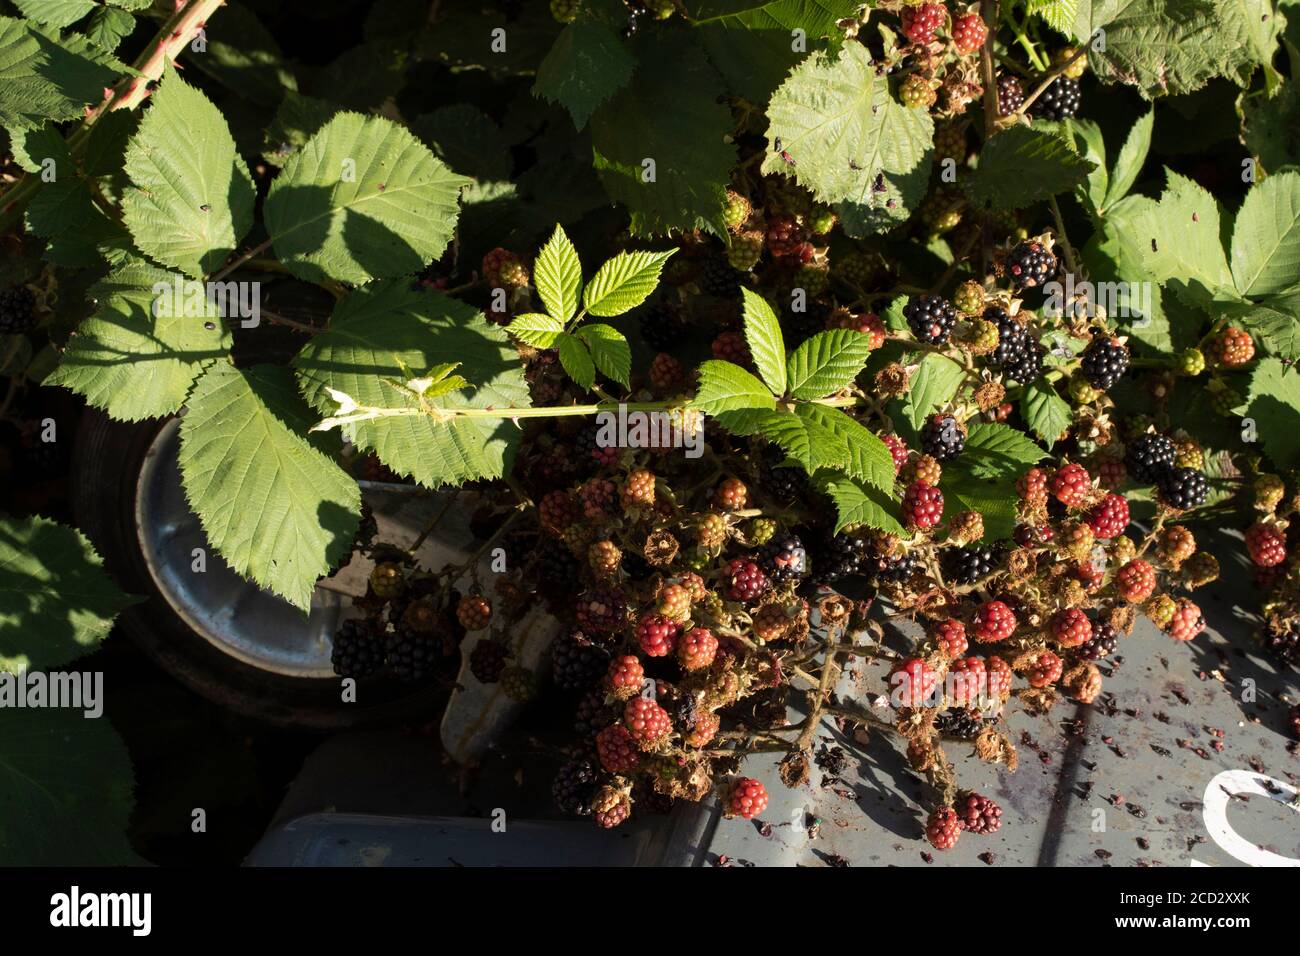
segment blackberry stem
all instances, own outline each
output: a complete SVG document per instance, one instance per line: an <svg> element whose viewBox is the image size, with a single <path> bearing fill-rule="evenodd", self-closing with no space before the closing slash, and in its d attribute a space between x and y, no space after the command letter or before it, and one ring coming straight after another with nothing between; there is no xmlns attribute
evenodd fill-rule
<svg viewBox="0 0 1300 956"><path fill-rule="evenodd" d="M1059 206L1054 195L1048 198L1050 206L1059 235L1067 266L1072 274L1080 275L1074 255L1073 248L1068 239Z"/></svg>

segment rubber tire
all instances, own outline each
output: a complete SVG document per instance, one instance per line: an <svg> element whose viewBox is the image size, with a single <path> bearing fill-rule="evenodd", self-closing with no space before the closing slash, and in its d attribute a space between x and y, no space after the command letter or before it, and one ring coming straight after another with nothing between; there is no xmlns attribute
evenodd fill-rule
<svg viewBox="0 0 1300 956"><path fill-rule="evenodd" d="M76 432L69 490L77 525L92 541L112 576L126 592L146 599L121 612L116 625L158 665L188 687L217 704L247 716L279 726L324 731L370 726L398 720L428 720L440 714L449 695L448 687L413 689L389 678L361 683L357 703L343 703L339 680L296 678L261 670L224 653L177 615L156 585L139 546L134 517L136 480L151 444L166 421L118 422L94 409L87 409Z"/></svg>

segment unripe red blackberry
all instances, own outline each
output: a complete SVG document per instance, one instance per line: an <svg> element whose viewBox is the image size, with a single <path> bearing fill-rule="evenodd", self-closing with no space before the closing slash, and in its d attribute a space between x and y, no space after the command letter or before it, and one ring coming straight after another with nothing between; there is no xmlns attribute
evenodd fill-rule
<svg viewBox="0 0 1300 956"><path fill-rule="evenodd" d="M1245 537L1245 543L1252 562L1259 567L1267 568L1276 566L1285 561L1287 555L1285 535L1273 524L1257 523L1247 530Z"/></svg>
<svg viewBox="0 0 1300 956"><path fill-rule="evenodd" d="M936 526L942 519L944 500L941 490L922 482L914 482L907 489L902 502L902 511L905 523L910 528L923 530Z"/></svg>
<svg viewBox="0 0 1300 956"><path fill-rule="evenodd" d="M575 614L579 625L583 630L598 633L611 633L620 629L623 625L627 607L623 593L619 589L597 588L583 593L575 602Z"/></svg>
<svg viewBox="0 0 1300 956"><path fill-rule="evenodd" d="M971 792L958 793L955 809L961 829L979 835L989 834L997 831L1001 825L1002 810L998 804L987 797Z"/></svg>
<svg viewBox="0 0 1300 956"><path fill-rule="evenodd" d="M1063 669L1063 663L1060 657L1053 652L1044 650L1038 653L1033 659L1028 669L1027 678L1031 686L1035 688L1043 688L1055 683L1061 676Z"/></svg>
<svg viewBox="0 0 1300 956"><path fill-rule="evenodd" d="M732 785L727 801L726 816L738 816L748 820L753 819L764 811L768 804L768 794L762 783L754 778L742 778Z"/></svg>
<svg viewBox="0 0 1300 956"><path fill-rule="evenodd" d="M976 52L984 45L988 32L985 24L978 14L970 13L956 19L952 31L954 46L959 54L966 55Z"/></svg>
<svg viewBox="0 0 1300 956"><path fill-rule="evenodd" d="M624 655L613 659L610 663L605 679L605 685L611 696L620 699L626 699L639 693L644 680L644 669L639 659L632 655Z"/></svg>
<svg viewBox="0 0 1300 956"><path fill-rule="evenodd" d="M1221 331L1214 342L1214 353L1219 363L1226 367L1235 368L1245 365L1253 359L1255 352L1254 342L1248 332L1229 325Z"/></svg>
<svg viewBox="0 0 1300 956"><path fill-rule="evenodd" d="M597 824L603 828L610 829L617 826L627 819L631 813L631 801L629 795L613 786L607 785L599 789L592 802L593 816Z"/></svg>
<svg viewBox="0 0 1300 956"><path fill-rule="evenodd" d="M730 563L728 571L728 596L731 600L749 603L754 600L768 589L769 582L757 563L734 558Z"/></svg>
<svg viewBox="0 0 1300 956"><path fill-rule="evenodd" d="M598 757L603 768L610 773L625 774L634 771L640 764L642 757L634 737L622 724L612 724L599 732L596 736L596 744Z"/></svg>
<svg viewBox="0 0 1300 956"><path fill-rule="evenodd" d="M1200 633L1207 624L1198 606L1187 598L1179 598L1175 603L1174 611L1164 630L1174 639L1180 641L1190 641Z"/></svg>
<svg viewBox="0 0 1300 956"><path fill-rule="evenodd" d="M1078 507L1084 502L1091 490L1091 480L1086 469L1081 464L1070 463L1057 470L1050 480L1050 489L1053 496L1060 502L1068 507Z"/></svg>
<svg viewBox="0 0 1300 956"><path fill-rule="evenodd" d="M633 737L644 748L651 747L667 736L671 730L671 720L667 712L654 700L637 696L627 702L624 712L624 724Z"/></svg>
<svg viewBox="0 0 1300 956"><path fill-rule="evenodd" d="M649 657L665 657L672 653L681 628L677 622L657 614L647 614L640 619L635 630L637 640L643 652Z"/></svg>
<svg viewBox="0 0 1300 956"><path fill-rule="evenodd" d="M1134 604L1140 604L1148 599L1154 591L1157 583L1155 570L1147 561L1135 558L1122 566L1116 574L1115 582L1118 593L1127 601Z"/></svg>
<svg viewBox="0 0 1300 956"><path fill-rule="evenodd" d="M714 505L721 509L729 511L738 511L746 508L748 500L748 492L745 484L739 478L728 478L723 481L715 491L713 499Z"/></svg>
<svg viewBox="0 0 1300 956"><path fill-rule="evenodd" d="M712 664L718 648L717 638L706 628L696 627L683 636L677 647L677 656L683 668L688 671L706 668Z"/></svg>
<svg viewBox="0 0 1300 956"><path fill-rule="evenodd" d="M797 254L805 239L804 230L792 216L773 216L768 220L767 235L767 248L775 258L783 258Z"/></svg>
<svg viewBox="0 0 1300 956"><path fill-rule="evenodd" d="M898 662L890 672L889 681L891 702L900 707L923 707L933 702L933 698L938 684L938 675L923 658L913 657Z"/></svg>
<svg viewBox="0 0 1300 956"><path fill-rule="evenodd" d="M973 619L972 632L976 640L981 643L999 642L1008 638L1015 632L1017 624L1015 614L1007 604L999 600L987 601L978 608Z"/></svg>
<svg viewBox="0 0 1300 956"><path fill-rule="evenodd" d="M482 262L482 276L489 287L512 289L528 285L529 281L529 274L521 259L514 252L498 247L485 254Z"/></svg>
<svg viewBox="0 0 1300 956"><path fill-rule="evenodd" d="M895 475L898 475L908 459L908 449L905 441L900 437L894 434L885 434L880 436L882 440L888 448L894 463Z"/></svg>
<svg viewBox="0 0 1300 956"><path fill-rule="evenodd" d="M923 45L933 42L937 31L945 22L947 15L944 5L937 3L923 3L918 5L905 7L901 14L901 28L904 35L910 42Z"/></svg>
<svg viewBox="0 0 1300 956"><path fill-rule="evenodd" d="M1051 623L1051 635L1061 646L1069 648L1081 646L1089 641L1092 635L1092 624L1086 614L1080 608L1069 608L1058 611L1053 617Z"/></svg>
<svg viewBox="0 0 1300 956"><path fill-rule="evenodd" d="M953 848L958 841L961 830L960 823L957 813L950 807L936 807L929 816L926 826L926 838L930 844L939 850L947 850Z"/></svg>
<svg viewBox="0 0 1300 956"><path fill-rule="evenodd" d="M991 655L985 658L986 676L990 695L1005 699L1010 695L1013 683L1013 672L1009 664L1002 658L996 655Z"/></svg>
<svg viewBox="0 0 1300 956"><path fill-rule="evenodd" d="M578 519L578 507L572 496L565 490L552 490L543 496L538 505L539 520L543 527L555 532L562 533Z"/></svg>
<svg viewBox="0 0 1300 956"><path fill-rule="evenodd" d="M701 749L711 743L720 728L721 718L716 713L707 712L697 715L695 723L691 730L683 738L685 743L689 746Z"/></svg>
<svg viewBox="0 0 1300 956"><path fill-rule="evenodd" d="M1016 481L1016 490L1022 501L1030 503L1041 503L1046 501L1048 492L1048 475L1042 468L1032 467Z"/></svg>
<svg viewBox="0 0 1300 956"><path fill-rule="evenodd" d="M873 350L882 347L886 338L886 330L880 317L874 313L855 313L845 308L840 308L833 311L826 321L826 329L844 328L870 336L870 346Z"/></svg>
<svg viewBox="0 0 1300 956"><path fill-rule="evenodd" d="M469 631L482 629L489 623L492 611L491 604L485 596L474 594L463 596L457 606L457 617L463 627Z"/></svg>
<svg viewBox="0 0 1300 956"><path fill-rule="evenodd" d="M964 625L958 619L948 619L939 622L933 626L932 636L936 643L948 657L956 659L965 654L968 647L968 642Z"/></svg>
<svg viewBox="0 0 1300 956"><path fill-rule="evenodd" d="M681 388L685 381L685 372L680 362L669 353L661 352L655 356L650 365L648 374L651 386L657 394L664 395L674 392Z"/></svg>
<svg viewBox="0 0 1300 956"><path fill-rule="evenodd" d="M986 691L986 670L984 661L980 658L968 657L953 661L949 669L948 679L952 705L960 707L975 706Z"/></svg>
<svg viewBox="0 0 1300 956"><path fill-rule="evenodd" d="M711 347L712 354L715 359L731 362L740 365L746 365L750 363L751 357L748 346L742 333L736 330L727 330L720 333L712 342Z"/></svg>
<svg viewBox="0 0 1300 956"><path fill-rule="evenodd" d="M1110 493L1089 513L1088 524L1092 527L1095 537L1100 540L1106 540L1120 536L1129 524L1129 507L1126 499L1121 495Z"/></svg>

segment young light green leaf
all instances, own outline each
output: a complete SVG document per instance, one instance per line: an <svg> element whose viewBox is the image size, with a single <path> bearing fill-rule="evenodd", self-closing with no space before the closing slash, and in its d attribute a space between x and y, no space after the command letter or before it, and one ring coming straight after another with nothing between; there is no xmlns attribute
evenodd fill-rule
<svg viewBox="0 0 1300 956"><path fill-rule="evenodd" d="M357 483L332 460L302 437L312 422L309 411L296 394L289 369L264 365L242 370L222 361L209 368L196 384L181 425L180 469L184 491L210 542L233 569L307 612L317 579L327 574L351 549L360 518L360 495Z"/></svg>
<svg viewBox="0 0 1300 956"><path fill-rule="evenodd" d="M1144 164L1150 147L1155 113L1153 108L1133 124L1116 160L1100 211L1104 212L1125 197L1132 187Z"/></svg>
<svg viewBox="0 0 1300 956"><path fill-rule="evenodd" d="M1280 468L1292 468L1300 462L1300 372L1276 358L1266 358L1260 362L1251 376L1248 401L1248 415L1255 421L1259 437L1271 460Z"/></svg>
<svg viewBox="0 0 1300 956"><path fill-rule="evenodd" d="M696 396L690 403L692 407L706 414L716 416L723 412L745 409L771 410L775 408L773 396L763 382L739 366L729 362L714 360L707 360L700 364L700 381Z"/></svg>
<svg viewBox="0 0 1300 956"><path fill-rule="evenodd" d="M925 356L911 378L904 406L904 414L914 429L919 430L935 408L953 399L964 377L964 372L958 363L936 352L931 352Z"/></svg>
<svg viewBox="0 0 1300 956"><path fill-rule="evenodd" d="M558 352L561 365L573 381L586 391L594 384L596 369L590 351L584 341L576 336L562 332L557 339Z"/></svg>
<svg viewBox="0 0 1300 956"><path fill-rule="evenodd" d="M893 488L896 479L892 455L882 440L840 409L822 405L811 404L799 406L798 412L802 417L815 421L833 434L845 447L847 457L843 466L849 476L863 480L877 488L888 490Z"/></svg>
<svg viewBox="0 0 1300 956"><path fill-rule="evenodd" d="M1274 174L1253 186L1247 194L1235 221L1231 245L1232 271L1237 291L1243 295L1260 296L1286 291L1300 285L1300 173L1289 171Z"/></svg>
<svg viewBox="0 0 1300 956"><path fill-rule="evenodd" d="M761 412L761 423L758 434L782 448L788 456L796 461L810 474L821 468L841 468L847 460L847 450L835 433L825 426L813 415L808 413L808 406L798 406L793 414L783 411Z"/></svg>
<svg viewBox="0 0 1300 956"><path fill-rule="evenodd" d="M787 385L787 376L785 346L778 318L767 301L747 288L742 288L744 333L756 366L763 379L775 395L784 395Z"/></svg>
<svg viewBox="0 0 1300 956"><path fill-rule="evenodd" d="M1017 429L998 423L973 422L969 427L962 462L972 476L980 478L989 477L1016 477L1024 471L1024 466L1036 463L1046 456L1046 452Z"/></svg>
<svg viewBox="0 0 1300 956"><path fill-rule="evenodd" d="M1051 384L1041 378L1025 387L1020 403L1021 413L1030 429L1051 448L1072 423L1071 405L1059 396Z"/></svg>
<svg viewBox="0 0 1300 956"><path fill-rule="evenodd" d="M575 127L581 130L596 109L628 83L634 72L636 62L614 31L603 23L575 22L565 27L537 69L536 80L532 89L533 95L564 106L571 114Z"/></svg>
<svg viewBox="0 0 1300 956"><path fill-rule="evenodd" d="M1094 164L1078 154L1057 134L1017 124L994 136L981 151L979 167L972 175L967 185L967 193L972 201L982 206L1005 210L1020 209L1060 193L1070 191L1085 179Z"/></svg>
<svg viewBox="0 0 1300 956"><path fill-rule="evenodd" d="M60 667L94 650L110 631L116 614L137 600L124 594L107 574L91 543L78 531L43 517L12 518L0 515L0 672L19 673L23 671Z"/></svg>
<svg viewBox="0 0 1300 956"><path fill-rule="evenodd" d="M867 486L847 477L826 473L817 476L817 485L835 504L837 511L837 519L833 533L838 533L846 528L864 526L900 536L907 535L900 520L897 502L881 489Z"/></svg>
<svg viewBox="0 0 1300 956"><path fill-rule="evenodd" d="M644 302L657 286L663 265L676 249L661 252L641 251L619 253L601 266L584 291L583 302L585 310L592 315L602 317L614 317L629 311Z"/></svg>
<svg viewBox="0 0 1300 956"><path fill-rule="evenodd" d="M371 284L346 296L336 307L327 329L311 339L294 361L304 395L317 411L329 416L337 410L329 388L351 397L364 406L403 412L420 411L419 401L402 383L453 358L460 363L458 370L472 387L436 397L426 403L438 409L528 407L529 391L516 352L502 329L488 323L476 309L448 297L395 280ZM355 423L349 433L357 446L374 452L390 469L431 488L502 476L522 432L512 423L492 418L457 418L441 423L426 415L397 415Z"/></svg>
<svg viewBox="0 0 1300 956"><path fill-rule="evenodd" d="M807 400L824 397L851 384L866 363L871 351L871 337L850 329L835 329L815 334L807 339L789 356L787 371L789 392L795 398Z"/></svg>
<svg viewBox="0 0 1300 956"><path fill-rule="evenodd" d="M522 341L537 348L548 349L553 348L558 337L564 330L563 322L549 315L541 313L525 313L516 317L507 328L510 333Z"/></svg>
<svg viewBox="0 0 1300 956"><path fill-rule="evenodd" d="M326 279L355 283L417 272L445 250L457 222L459 193L471 180L453 173L407 130L384 118L342 112L325 124L286 164L272 186L264 205L264 217L276 254L295 276L314 283Z"/></svg>
<svg viewBox="0 0 1300 956"><path fill-rule="evenodd" d="M563 325L571 319L577 310L582 282L581 264L577 253L561 226L557 224L550 239L539 253L534 265L534 283L548 313Z"/></svg>
<svg viewBox="0 0 1300 956"><path fill-rule="evenodd" d="M201 92L185 84L173 69L168 70L127 149L125 169L133 185L122 197L123 217L137 247L155 260L197 278L214 271L229 257L252 224L255 190L250 176L220 112ZM177 129L185 129L184 137L177 137Z"/></svg>
<svg viewBox="0 0 1300 956"><path fill-rule="evenodd" d="M206 364L229 353L231 336L216 304L209 300L204 285L137 260L118 269L91 288L89 296L99 304L95 313L81 323L45 384L66 386L117 420L134 421L170 415L180 409L196 376Z"/></svg>
<svg viewBox="0 0 1300 956"><path fill-rule="evenodd" d="M631 352L630 347L624 335L609 325L597 323L580 326L576 333L589 347L595 366L602 374L627 388L630 384Z"/></svg>

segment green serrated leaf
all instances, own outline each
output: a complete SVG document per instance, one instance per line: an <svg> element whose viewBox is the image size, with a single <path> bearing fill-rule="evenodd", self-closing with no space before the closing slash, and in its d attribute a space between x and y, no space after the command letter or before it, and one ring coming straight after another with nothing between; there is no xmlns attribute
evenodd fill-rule
<svg viewBox="0 0 1300 956"><path fill-rule="evenodd" d="M1076 189L1076 196L1093 217L1101 215L1109 185L1109 175L1106 165L1106 152L1104 138L1100 127L1092 121L1071 118L1063 121L1060 126L1060 133L1079 155L1093 164L1084 181Z"/></svg>
<svg viewBox="0 0 1300 956"><path fill-rule="evenodd" d="M592 359L596 367L602 374L627 388L630 387L631 349L624 335L609 325L596 323L581 326L576 333L589 347Z"/></svg>
<svg viewBox="0 0 1300 956"><path fill-rule="evenodd" d="M122 208L125 223L139 249L162 264L177 268L195 278L214 271L229 257L252 224L255 188L220 112L201 92L185 84L170 67L127 149L125 168L133 186L123 195ZM185 137L177 137L176 130L184 128Z"/></svg>
<svg viewBox="0 0 1300 956"><path fill-rule="evenodd" d="M60 121L83 117L85 106L102 101L104 89L130 69L78 33L60 37L57 31L23 20L0 16L0 125L14 130L43 125L47 121Z"/></svg>
<svg viewBox="0 0 1300 956"><path fill-rule="evenodd" d="M0 516L0 674L60 667L94 650L110 631L116 614L137 600L124 594L107 574L91 543L78 531L43 517L15 518Z"/></svg>
<svg viewBox="0 0 1300 956"><path fill-rule="evenodd" d="M821 405L812 404L799 406L799 413L805 418L816 422L832 433L844 445L847 456L843 466L845 472L851 477L863 480L877 488L888 490L893 488L896 478L892 455L882 440L840 409Z"/></svg>
<svg viewBox="0 0 1300 956"><path fill-rule="evenodd" d="M984 540L995 540L1010 537L1016 525L1018 500L1014 477L1007 475L992 477L978 477L959 467L944 468L940 487L945 497L945 513L952 514L965 510L976 511L982 516L984 525Z"/></svg>
<svg viewBox="0 0 1300 956"><path fill-rule="evenodd" d="M708 415L716 416L721 413L744 409L771 410L775 408L774 398L764 383L747 371L733 363L717 360L707 360L699 366L700 379L696 396L690 403L692 407Z"/></svg>
<svg viewBox="0 0 1300 956"><path fill-rule="evenodd" d="M85 34L90 41L107 52L114 52L122 40L131 34L136 24L135 17L123 10L108 6L101 6L95 8L85 26Z"/></svg>
<svg viewBox="0 0 1300 956"><path fill-rule="evenodd" d="M1259 338L1266 351L1281 358L1294 361L1300 358L1300 291L1268 298L1258 303L1225 303L1220 306L1223 313L1247 331Z"/></svg>
<svg viewBox="0 0 1300 956"><path fill-rule="evenodd" d="M549 315L541 313L525 313L516 317L508 327L508 331L522 341L537 348L548 349L553 348L560 335L564 330L564 324L559 320Z"/></svg>
<svg viewBox="0 0 1300 956"><path fill-rule="evenodd" d="M64 28L76 22L92 11L97 4L93 0L14 0L14 4L25 17L54 28Z"/></svg>
<svg viewBox="0 0 1300 956"><path fill-rule="evenodd" d="M787 371L789 392L794 398L808 400L827 396L851 384L868 360L871 350L871 337L853 330L835 329L816 334L805 340L789 357Z"/></svg>
<svg viewBox="0 0 1300 956"><path fill-rule="evenodd" d="M430 404L438 408L527 407L530 403L529 390L517 354L502 329L488 323L476 309L443 295L395 281L385 281L352 292L337 305L327 330L313 337L294 360L304 396L323 415L336 411L327 389L334 389L370 407L408 409L419 407L411 393L402 386L409 372L422 373L453 357L472 388L441 396ZM521 434L515 424L497 419L457 418L445 423L420 415L382 418L352 425L350 434L357 446L373 452L392 470L430 488L502 476Z"/></svg>
<svg viewBox="0 0 1300 956"><path fill-rule="evenodd" d="M1080 0L1028 0L1027 11L1040 17L1058 32L1068 35L1070 25L1075 21Z"/></svg>
<svg viewBox="0 0 1300 956"><path fill-rule="evenodd" d="M583 292L584 309L593 316L612 317L624 314L644 302L657 286L663 265L676 249L663 252L639 251L620 253L602 265Z"/></svg>
<svg viewBox="0 0 1300 956"><path fill-rule="evenodd" d="M452 172L406 129L384 118L341 112L322 127L286 164L274 182L264 204L264 218L277 255L295 276L314 283L327 279L356 283L417 272L445 250L457 222L459 192L470 180Z"/></svg>
<svg viewBox="0 0 1300 956"><path fill-rule="evenodd" d="M911 378L903 408L905 416L915 430L919 430L934 409L952 400L964 377L964 371L958 363L938 353L931 352L924 357Z"/></svg>
<svg viewBox="0 0 1300 956"><path fill-rule="evenodd" d="M1017 477L1024 472L1025 466L1033 464L1046 457L1047 453L1017 429L1002 424L975 422L969 426L962 462L971 475L978 478L997 477Z"/></svg>
<svg viewBox="0 0 1300 956"><path fill-rule="evenodd" d="M1260 362L1252 374L1250 381L1247 415L1254 421L1258 436L1273 463L1282 470L1300 465L1300 372L1277 358L1266 358Z"/></svg>
<svg viewBox="0 0 1300 956"><path fill-rule="evenodd" d="M604 24L592 22L574 22L565 27L538 68L532 94L562 106L568 110L576 127L581 130L596 109L626 85L632 76L636 63L614 31Z"/></svg>
<svg viewBox="0 0 1300 956"><path fill-rule="evenodd" d="M838 54L820 53L807 57L773 95L768 110L768 153L761 168L764 173L792 175L822 202L841 205L840 211L853 235L879 230L910 215L923 195L932 153L933 123L926 111L907 109L890 94L887 77L879 73L865 44L848 42ZM882 177L884 190L876 190L877 177ZM795 162L790 167L782 151ZM774 148L779 137L782 150Z"/></svg>
<svg viewBox="0 0 1300 956"><path fill-rule="evenodd" d="M0 725L0 790L5 796L6 812L0 816L0 860L7 866L51 867L126 866L142 864L126 836L132 810L133 773L128 750L108 719L89 719L77 708L8 708Z"/></svg>
<svg viewBox="0 0 1300 956"><path fill-rule="evenodd" d="M775 395L783 395L787 387L787 376L785 346L778 318L767 301L747 288L742 288L744 334L756 367L763 379Z"/></svg>
<svg viewBox="0 0 1300 956"><path fill-rule="evenodd" d="M1051 384L1041 378L1025 387L1020 403L1021 413L1030 429L1051 448L1072 423L1072 412L1070 404L1059 396Z"/></svg>
<svg viewBox="0 0 1300 956"><path fill-rule="evenodd" d="M1247 194L1235 221L1231 247L1231 267L1237 290L1243 295L1260 296L1286 291L1300 285L1300 172L1284 172L1273 175L1254 185Z"/></svg>
<svg viewBox="0 0 1300 956"><path fill-rule="evenodd" d="M482 181L504 181L509 179L513 163L509 144L497 123L479 108L469 103L454 103L421 115L411 125L412 131L432 149L437 157L455 172Z"/></svg>
<svg viewBox="0 0 1300 956"><path fill-rule="evenodd" d="M181 423L180 469L183 487L209 541L233 569L307 612L316 582L350 552L360 520L360 495L357 483L332 460L302 437L312 422L310 413L296 393L289 369L264 365L242 370L220 361L209 368L197 382Z"/></svg>
<svg viewBox="0 0 1300 956"><path fill-rule="evenodd" d="M582 284L582 274L579 256L561 226L557 224L550 239L539 253L534 264L534 283L549 314L563 324L568 322L577 310Z"/></svg>
<svg viewBox="0 0 1300 956"><path fill-rule="evenodd" d="M967 183L967 194L973 202L990 208L1016 210L1072 189L1086 178L1094 164L1071 149L1064 139L1050 132L1017 124L990 139L981 151L979 165Z"/></svg>
<svg viewBox="0 0 1300 956"><path fill-rule="evenodd" d="M1112 207L1127 195L1137 178L1146 160L1151 143L1155 113L1153 108L1133 124L1116 160L1105 195L1101 211Z"/></svg>
<svg viewBox="0 0 1300 956"><path fill-rule="evenodd" d="M757 434L778 446L810 474L821 468L840 468L847 459L847 453L832 431L824 426L805 411L806 406L799 406L793 414L780 410L764 411L752 409L721 413L715 416L722 425L738 434Z"/></svg>
<svg viewBox="0 0 1300 956"><path fill-rule="evenodd" d="M728 141L733 125L730 109L717 101L726 91L717 73L686 31L644 31L631 45L639 62L648 66L637 71L631 83L598 109L591 119L593 165L610 199L623 203L631 214L631 229L635 235L648 236L705 230L721 235L726 231L721 216L731 172L737 158L736 147Z"/></svg>
<svg viewBox="0 0 1300 956"><path fill-rule="evenodd" d="M205 365L228 354L232 339L215 303L208 299L206 287L174 273L137 261L117 269L89 290L98 310L71 337L59 363L44 384L66 386L117 420L134 421L171 415L182 407L193 381Z"/></svg>
<svg viewBox="0 0 1300 956"><path fill-rule="evenodd" d="M834 534L850 526L864 526L880 530L890 534L905 536L906 532L900 520L897 502L879 488L869 487L851 479L836 475L820 475L816 485L836 504L837 518Z"/></svg>

